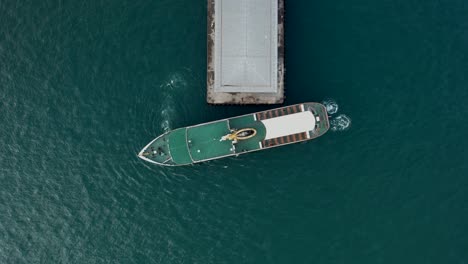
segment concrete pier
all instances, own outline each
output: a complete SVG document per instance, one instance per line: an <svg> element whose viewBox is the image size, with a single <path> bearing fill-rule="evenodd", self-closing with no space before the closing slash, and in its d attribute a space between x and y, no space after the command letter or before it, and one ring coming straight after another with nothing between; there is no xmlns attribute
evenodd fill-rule
<svg viewBox="0 0 468 264"><path fill-rule="evenodd" d="M284 96L284 0L208 0L207 56L207 102L211 104L278 104L283 102Z"/></svg>

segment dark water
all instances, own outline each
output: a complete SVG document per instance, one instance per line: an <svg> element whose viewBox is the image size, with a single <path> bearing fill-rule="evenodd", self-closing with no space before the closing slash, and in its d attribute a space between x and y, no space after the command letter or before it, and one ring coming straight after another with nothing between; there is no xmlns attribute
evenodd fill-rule
<svg viewBox="0 0 468 264"><path fill-rule="evenodd" d="M468 263L468 58L468 4L467 0L319 1L294 0L286 2L286 68L287 104L332 99L339 104L339 113L351 117L352 125L343 132L330 132L316 141L183 168L162 168L140 161L135 155L146 143L165 130L265 109L269 107L219 107L205 105L206 35L206 0L101 1L24 1L0 0L0 263L446 263Z"/></svg>

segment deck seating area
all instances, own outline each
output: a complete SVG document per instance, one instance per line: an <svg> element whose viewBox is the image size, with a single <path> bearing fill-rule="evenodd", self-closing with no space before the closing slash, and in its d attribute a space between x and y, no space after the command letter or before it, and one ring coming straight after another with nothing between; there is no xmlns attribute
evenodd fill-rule
<svg viewBox="0 0 468 264"><path fill-rule="evenodd" d="M308 132L301 132L303 133L299 133L295 134L272 139L264 140L261 142L262 146L262 148L272 147L278 145L287 144L301 141L309 139L308 138Z"/></svg>
<svg viewBox="0 0 468 264"><path fill-rule="evenodd" d="M266 111L262 112L256 113L256 119L259 121L267 119L286 115L301 112L302 110L300 106L302 105L292 105L292 106L276 109Z"/></svg>

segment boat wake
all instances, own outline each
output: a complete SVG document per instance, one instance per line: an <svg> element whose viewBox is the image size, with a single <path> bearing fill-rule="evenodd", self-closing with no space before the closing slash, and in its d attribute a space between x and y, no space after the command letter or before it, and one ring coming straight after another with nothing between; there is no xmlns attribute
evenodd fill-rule
<svg viewBox="0 0 468 264"><path fill-rule="evenodd" d="M351 118L343 114L341 114L337 116L332 118L330 121L330 129L333 131L343 131L348 130L351 124Z"/></svg>
<svg viewBox="0 0 468 264"><path fill-rule="evenodd" d="M172 112L171 109L166 108L161 111L162 120L160 128L165 132L167 132L171 130L171 124L170 119L171 121L171 115L170 113Z"/></svg>
<svg viewBox="0 0 468 264"><path fill-rule="evenodd" d="M330 129L335 132L340 131L344 131L349 129L351 124L351 118L346 115L342 114L341 114L337 116L331 116L337 113L339 109L339 105L338 104L335 100L331 99L327 99L322 102L322 103L326 108L327 112L330 116Z"/></svg>
<svg viewBox="0 0 468 264"><path fill-rule="evenodd" d="M338 112L339 108L337 102L332 99L327 99L321 103L323 103L323 104L326 108L328 114L331 115L332 115Z"/></svg>
<svg viewBox="0 0 468 264"><path fill-rule="evenodd" d="M178 73L170 75L167 81L163 82L160 86L161 93L162 97L162 102L160 105L160 113L162 121L160 127L164 132L168 132L172 129L171 122L173 120L175 113L175 104L174 95L178 93L175 92L184 88L187 84L182 74Z"/></svg>
<svg viewBox="0 0 468 264"><path fill-rule="evenodd" d="M187 83L182 73L174 73L169 76L168 81L164 82L161 86L169 90L179 89L182 87L188 86L187 85Z"/></svg>

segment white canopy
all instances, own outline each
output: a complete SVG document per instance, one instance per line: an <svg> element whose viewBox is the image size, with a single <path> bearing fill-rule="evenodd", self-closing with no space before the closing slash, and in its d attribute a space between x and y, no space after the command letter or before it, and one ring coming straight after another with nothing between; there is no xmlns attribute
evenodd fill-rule
<svg viewBox="0 0 468 264"><path fill-rule="evenodd" d="M273 118L266 119L261 121L266 127L266 135L265 140L285 136L305 132L313 130L315 126L315 118L311 111L305 111L301 112Z"/></svg>

